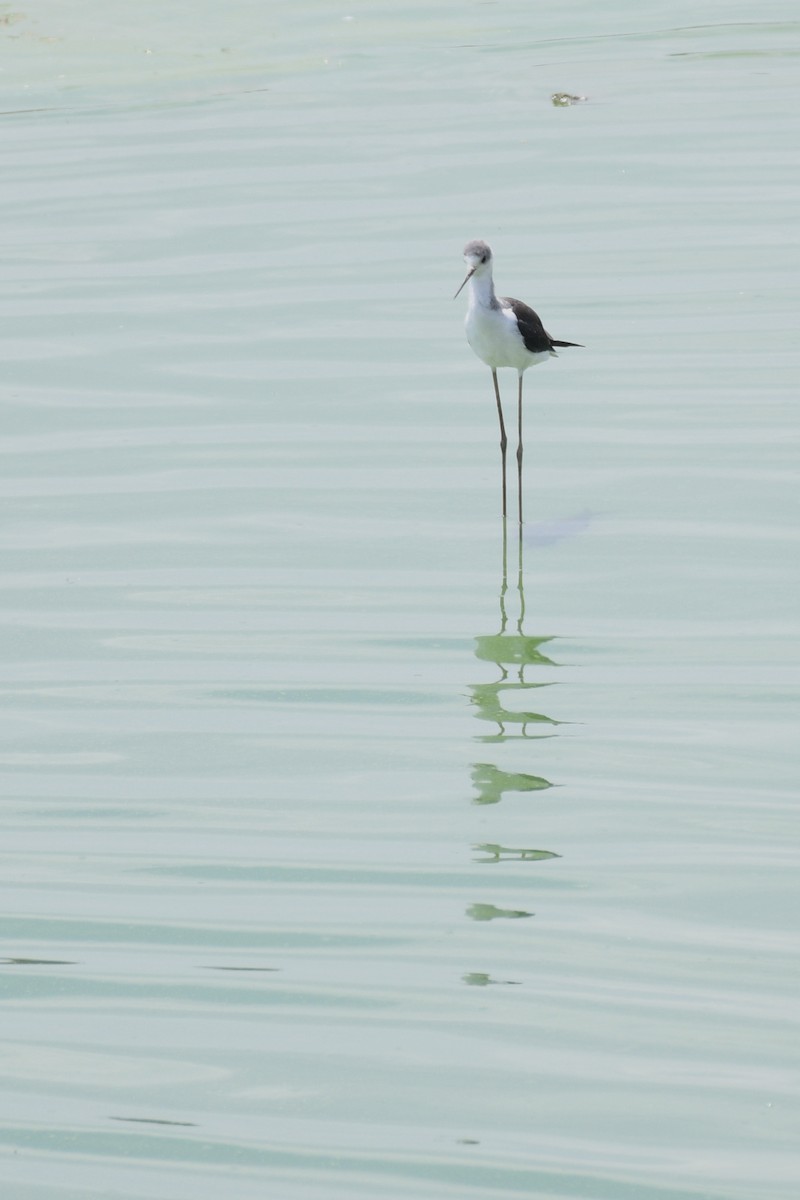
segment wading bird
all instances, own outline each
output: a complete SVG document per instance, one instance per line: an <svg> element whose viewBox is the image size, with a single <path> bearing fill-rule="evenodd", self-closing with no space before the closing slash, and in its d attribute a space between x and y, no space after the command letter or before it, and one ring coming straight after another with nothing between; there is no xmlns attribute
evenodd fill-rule
<svg viewBox="0 0 800 1200"><path fill-rule="evenodd" d="M522 469L523 451L522 428L522 396L523 374L528 368L556 355L556 348L573 347L580 344L553 339L546 331L537 313L524 303L511 297L496 297L492 275L493 256L490 247L482 240L468 242L464 249L464 260L470 269L455 296L469 283L469 305L465 322L467 340L474 353L491 368L501 434L502 478L502 505L504 518L507 512L506 489L506 454L507 440L497 376L497 368L510 367L518 371L518 482L519 520L522 524Z"/></svg>

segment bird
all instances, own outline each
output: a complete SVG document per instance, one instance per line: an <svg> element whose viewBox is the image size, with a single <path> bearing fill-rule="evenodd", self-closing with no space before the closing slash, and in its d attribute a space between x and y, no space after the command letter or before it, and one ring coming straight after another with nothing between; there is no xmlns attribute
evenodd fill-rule
<svg viewBox="0 0 800 1200"><path fill-rule="evenodd" d="M523 459L522 414L523 374L528 368L557 355L557 348L575 347L584 348L580 344L554 339L547 333L538 314L522 301L509 297L497 297L493 281L493 254L488 244L481 240L472 240L464 246L463 256L469 270L453 299L469 284L469 303L465 323L467 340L474 353L491 368L500 427L500 440L502 464L502 507L504 519L507 513L506 472L506 454L507 440L497 375L498 368L511 367L518 371L518 498L519 524L523 522L522 489L522 463Z"/></svg>

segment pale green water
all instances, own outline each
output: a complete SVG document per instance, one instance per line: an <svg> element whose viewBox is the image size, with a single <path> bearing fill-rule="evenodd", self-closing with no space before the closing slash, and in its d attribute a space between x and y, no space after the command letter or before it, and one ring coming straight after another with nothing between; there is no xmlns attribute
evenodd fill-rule
<svg viewBox="0 0 800 1200"><path fill-rule="evenodd" d="M598 6L314 4L77 5L35 2L1 10L4 170L2 305L2 788L3 905L0 1181L3 1200L512 1200L794 1200L798 1190L797 675L798 646L797 361L798 27L794 5L699 4ZM493 243L499 289L535 304L554 335L587 344L527 376L527 515L522 551L509 525L504 576L496 421L489 374L463 342L460 247L473 236ZM572 108L550 104L557 90L590 97Z"/></svg>

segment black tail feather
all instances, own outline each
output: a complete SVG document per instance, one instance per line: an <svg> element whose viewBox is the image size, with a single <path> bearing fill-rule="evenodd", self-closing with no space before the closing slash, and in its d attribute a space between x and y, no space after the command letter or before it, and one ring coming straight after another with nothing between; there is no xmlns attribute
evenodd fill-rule
<svg viewBox="0 0 800 1200"><path fill-rule="evenodd" d="M585 348L582 344L574 343L553 339L551 339L552 346L563 348L568 347Z"/></svg>

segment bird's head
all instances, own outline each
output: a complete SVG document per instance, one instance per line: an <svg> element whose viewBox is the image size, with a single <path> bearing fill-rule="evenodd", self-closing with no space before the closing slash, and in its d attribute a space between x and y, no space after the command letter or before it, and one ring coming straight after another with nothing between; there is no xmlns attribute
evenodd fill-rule
<svg viewBox="0 0 800 1200"><path fill-rule="evenodd" d="M467 274L454 297L458 295L468 281L473 275L486 273L491 270L492 252L488 244L480 240L474 240L467 243L463 252L464 260L469 269Z"/></svg>

